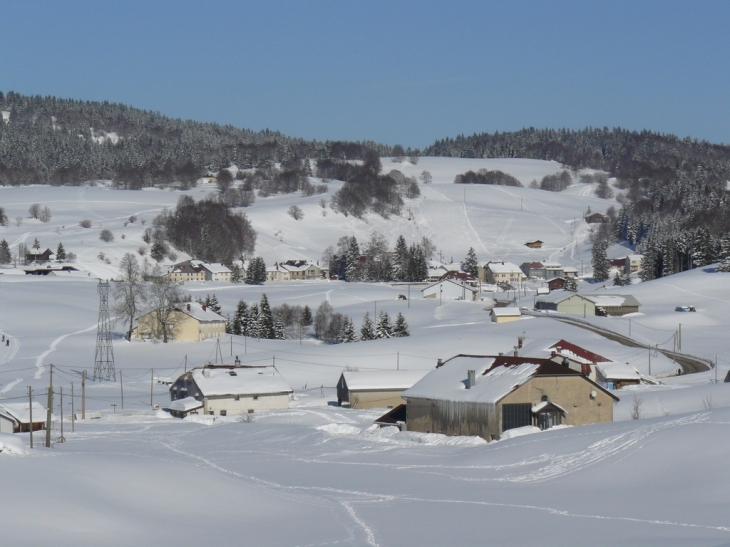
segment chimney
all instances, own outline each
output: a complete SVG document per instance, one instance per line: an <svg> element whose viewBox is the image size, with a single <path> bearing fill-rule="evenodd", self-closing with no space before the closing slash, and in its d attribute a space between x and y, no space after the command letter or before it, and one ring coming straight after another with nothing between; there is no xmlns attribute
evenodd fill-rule
<svg viewBox="0 0 730 547"><path fill-rule="evenodd" d="M205 304L203 304L202 307L202 311L205 312L207 308Z"/></svg>
<svg viewBox="0 0 730 547"><path fill-rule="evenodd" d="M187 307L187 311L189 312L191 311L191 307L189 303L188 303L186 307Z"/></svg>
<svg viewBox="0 0 730 547"><path fill-rule="evenodd" d="M518 349L521 349L523 346L524 337L523 336L519 336L518 339Z"/></svg>
<svg viewBox="0 0 730 547"><path fill-rule="evenodd" d="M468 370L467 373L467 381L466 388L468 389L473 388L476 382L476 377L475 370Z"/></svg>
<svg viewBox="0 0 730 547"><path fill-rule="evenodd" d="M443 364L443 361L440 357L437 361L437 365L436 368L440 368Z"/></svg>
<svg viewBox="0 0 730 547"><path fill-rule="evenodd" d="M518 357L519 356L518 349L520 349L516 346L514 347L514 351L513 355L514 357Z"/></svg>
<svg viewBox="0 0 730 547"><path fill-rule="evenodd" d="M567 366L569 366L569 362L567 357L563 357L562 361L562 365Z"/></svg>
<svg viewBox="0 0 730 547"><path fill-rule="evenodd" d="M551 353L551 359L555 358L557 356L557 352L554 350L552 350Z"/></svg>

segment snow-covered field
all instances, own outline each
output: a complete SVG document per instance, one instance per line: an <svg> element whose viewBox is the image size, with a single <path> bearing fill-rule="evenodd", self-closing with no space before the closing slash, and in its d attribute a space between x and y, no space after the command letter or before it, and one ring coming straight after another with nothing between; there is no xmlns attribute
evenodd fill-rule
<svg viewBox="0 0 730 547"><path fill-rule="evenodd" d="M359 324L365 312L403 313L410 325L411 337L327 346L309 339L277 341L225 337L220 346L225 362L273 363L295 390L290 410L257 413L252 423L230 418L178 420L149 404L167 405L168 388L153 381L154 376L176 377L187 368L215 360L216 342L126 343L117 324L114 351L123 382L87 382L87 409L102 412L102 418L63 426L67 443L45 448L23 451L17 439L28 445L28 435L0 436L2 543L10 545L150 545L202 542L224 545L584 545L730 545L730 529L724 509L729 500L726 468L730 389L723 381L729 367L730 346L725 335L730 286L725 275L708 268L608 291L634 294L642 304L641 313L621 318L590 318L596 325L628 335L644 343L671 349L678 326L682 322L682 351L718 361L718 384L709 383L716 371L670 378L676 365L660 354L652 357L652 372L663 384L621 389L614 423L552 430L496 442L374 429L371 422L383 412L336 408L334 386L343 369L428 369L452 355L507 352L525 335L526 349L538 351L563 338L648 373L648 351L620 345L590 331L547 318L524 317L518 323L490 324L486 303L424 301L417 286L410 287L410 301L396 299L408 287L332 281L267 283L261 286L198 282L183 286L193 297L215 292L225 313L232 313L238 300L255 301L265 292L271 302L317 306L324 300ZM404 216L387 220L372 216L359 220L319 207L320 196L285 195L259 199L246 211L259 235L257 250L268 262L294 258L318 259L323 249L345 234L367 239L375 229L393 241L401 233L410 241L430 236L446 260L461 260L472 245L482 261L499 258L517 262L549 259L580 268L590 263L589 227L580 219L587 207L600 212L616 202L594 198L592 185L576 185L559 194L530 189L529 181L560 170L559 164L527 160L484 160L421 158L417 166L383 159L384 172L396 168L415 176L428 169L435 179L416 200L407 200ZM54 251L59 241L78 256L77 265L92 274L84 278L31 277L11 268L0 270L0 331L11 343L0 347L0 403L26 401L29 385L42 404L52 366L55 390L64 389L64 416L71 414L71 383L78 410L82 369L92 373L98 309L97 276L110 278L120 257L143 246L142 231L163 208L174 206L181 192L164 190L125 192L101 186L70 188L0 188L0 204L12 220L23 216L22 224L0 227L0 237L12 244L38 242ZM452 184L454 175L482 167L506 171L521 180L526 188ZM54 218L47 225L27 218L32 202L50 206ZM305 212L304 220L294 221L285 211L296 202ZM97 239L101 228L111 229L116 239L108 244ZM529 250L523 242L538 238L546 242L542 250ZM644 419L631 421L630 410L639 399ZM696 305L697 313L674 313L675 305ZM213 190L200 187L189 191L197 200ZM94 222L89 230L77 225L84 218ZM581 290L605 290L582 281ZM534 292L519 303L530 308ZM133 213L138 221L123 226Z"/></svg>

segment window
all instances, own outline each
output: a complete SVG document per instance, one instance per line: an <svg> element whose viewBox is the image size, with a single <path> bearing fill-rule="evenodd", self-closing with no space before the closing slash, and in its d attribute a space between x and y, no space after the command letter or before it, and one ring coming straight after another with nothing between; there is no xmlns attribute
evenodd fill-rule
<svg viewBox="0 0 730 547"><path fill-rule="evenodd" d="M220 410L220 416L225 416L227 415L227 411L225 410Z"/></svg>
<svg viewBox="0 0 730 547"><path fill-rule="evenodd" d="M253 398L254 400L258 400L259 398L259 396L258 395L254 395Z"/></svg>
<svg viewBox="0 0 730 547"><path fill-rule="evenodd" d="M532 425L532 419L531 404L528 403L524 404L506 404L502 405L502 431L506 431L510 429L515 428Z"/></svg>
<svg viewBox="0 0 730 547"><path fill-rule="evenodd" d="M537 426L542 430L547 429L556 425L561 425L562 417L560 412L556 410L552 410L545 412L540 412L537 416Z"/></svg>

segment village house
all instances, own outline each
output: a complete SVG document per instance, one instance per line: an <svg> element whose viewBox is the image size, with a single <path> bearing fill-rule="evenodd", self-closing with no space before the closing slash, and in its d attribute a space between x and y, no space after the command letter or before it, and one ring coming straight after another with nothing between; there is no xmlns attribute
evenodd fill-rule
<svg viewBox="0 0 730 547"><path fill-rule="evenodd" d="M624 271L626 262L626 257L622 257L620 258L616 258L608 259L610 269L613 270Z"/></svg>
<svg viewBox="0 0 730 547"><path fill-rule="evenodd" d="M525 262L520 265L520 270L524 273L527 278L544 278L544 270L542 262Z"/></svg>
<svg viewBox="0 0 730 547"><path fill-rule="evenodd" d="M610 363L611 360L587 349L565 340L561 339L550 346L545 351L550 353L550 359L557 363L565 365L583 374L593 381L598 381L596 373L596 366L600 364Z"/></svg>
<svg viewBox="0 0 730 547"><path fill-rule="evenodd" d="M203 271L205 276L206 281L230 282L231 278L231 270L225 265L218 263L213 263L199 262L198 265Z"/></svg>
<svg viewBox="0 0 730 547"><path fill-rule="evenodd" d="M485 265L485 278L486 282L492 284L507 283L511 284L515 283L519 283L528 279L521 269L516 265L510 262L499 261L501 262L490 262Z"/></svg>
<svg viewBox="0 0 730 547"><path fill-rule="evenodd" d="M564 272L562 264L557 263L551 263L543 262L543 278L547 280L555 278L560 278L564 276Z"/></svg>
<svg viewBox="0 0 730 547"><path fill-rule="evenodd" d="M624 271L627 274L636 273L642 271L642 267L641 263L644 255L638 254L629 255L625 258Z"/></svg>
<svg viewBox="0 0 730 547"><path fill-rule="evenodd" d="M526 426L535 426L544 429L563 424L576 426L595 423L611 422L613 418L613 404L619 398L582 374L548 359L526 357L458 355L438 364L436 368L403 394L406 404L406 424L409 431L441 433L447 435L476 435L488 440L499 439L506 430Z"/></svg>
<svg viewBox="0 0 730 547"><path fill-rule="evenodd" d="M496 307L491 310L490 315L491 321L498 324L510 322L519 320L521 316L520 308L516 307Z"/></svg>
<svg viewBox="0 0 730 547"><path fill-rule="evenodd" d="M539 240L534 240L536 241L526 242L525 244L527 247L537 249L541 248L543 244L543 242Z"/></svg>
<svg viewBox="0 0 730 547"><path fill-rule="evenodd" d="M428 286L421 290L423 298L433 298L451 300L462 300L477 301L479 298L479 289L475 288L464 283L458 283L448 279L444 279Z"/></svg>
<svg viewBox="0 0 730 547"><path fill-rule="evenodd" d="M587 223L591 224L598 223L605 223L609 221L609 217L606 215L599 212L595 212L585 216L584 219Z"/></svg>
<svg viewBox="0 0 730 547"><path fill-rule="evenodd" d="M289 408L289 400L293 390L274 367L258 367L227 365L207 365L195 368L181 375L170 387L170 412L178 418L191 413L218 416L228 416L252 413L256 411L284 409Z"/></svg>
<svg viewBox="0 0 730 547"><path fill-rule="evenodd" d="M169 270L161 277L175 281L179 283L184 283L190 281L204 281L206 277L205 271L200 267L201 261L188 260L171 266Z"/></svg>
<svg viewBox="0 0 730 547"><path fill-rule="evenodd" d="M578 269L573 267L563 267L563 277L566 278L574 278L574 279L578 277Z"/></svg>
<svg viewBox="0 0 730 547"><path fill-rule="evenodd" d="M534 309L557 311L562 313L589 316L599 315L604 316L620 316L630 313L638 313L640 304L636 298L631 295L611 294L580 294L569 291L556 291L546 295L537 296Z"/></svg>
<svg viewBox="0 0 730 547"><path fill-rule="evenodd" d="M441 279L447 280L451 280L455 282L476 288L480 287L480 279L472 274L461 271L453 271L453 270L445 273Z"/></svg>
<svg viewBox="0 0 730 547"><path fill-rule="evenodd" d="M16 403L6 403L0 404L0 431L12 433L28 433L31 429L31 416L30 407L28 402L20 402ZM35 431L45 430L47 417L47 409L41 404L37 402L33 402L32 409L32 430ZM55 421L56 417L52 415L51 420ZM12 427L11 431L7 430Z"/></svg>
<svg viewBox="0 0 730 547"><path fill-rule="evenodd" d="M346 404L353 408L361 409L370 408L392 408L405 403L401 396L404 391L412 386L427 374L430 370L378 370L376 371L346 371L341 374L337 384L337 398L338 406Z"/></svg>
<svg viewBox="0 0 730 547"><path fill-rule="evenodd" d="M179 341L200 341L213 338L219 338L225 335L225 329L226 319L206 306L196 302L180 303L171 313L168 320L168 339ZM163 335L161 327L153 311L139 317L137 325L133 331L133 335L137 340L162 339Z"/></svg>
<svg viewBox="0 0 730 547"><path fill-rule="evenodd" d="M274 264L274 266L267 268L267 281L311 280L321 279L326 276L326 272L317 264L312 262L301 260L291 260Z"/></svg>
<svg viewBox="0 0 730 547"><path fill-rule="evenodd" d="M46 250L41 253L34 253L26 252L25 259L26 257L26 262L30 263L34 262L38 263L49 262L54 254L51 250L47 248Z"/></svg>
<svg viewBox="0 0 730 547"><path fill-rule="evenodd" d="M63 272L76 272L79 270L74 267L66 265L62 266L55 266L48 265L45 267L40 267L34 268L24 269L25 275L37 275L52 276L58 273Z"/></svg>
<svg viewBox="0 0 730 547"><path fill-rule="evenodd" d="M562 276L547 280L547 285L550 291L559 290L565 288L565 280Z"/></svg>

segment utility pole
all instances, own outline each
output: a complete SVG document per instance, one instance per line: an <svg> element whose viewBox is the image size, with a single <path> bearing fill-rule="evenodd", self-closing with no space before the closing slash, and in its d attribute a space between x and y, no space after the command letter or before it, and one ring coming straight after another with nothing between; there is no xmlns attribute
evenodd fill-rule
<svg viewBox="0 0 730 547"><path fill-rule="evenodd" d="M59 443L65 443L65 438L63 434L63 389L61 385L60 390L60 437L58 440Z"/></svg>
<svg viewBox="0 0 730 547"><path fill-rule="evenodd" d="M71 414L72 432L75 432L75 424L74 403L74 385L72 381L71 386Z"/></svg>
<svg viewBox="0 0 730 547"><path fill-rule="evenodd" d="M53 395L52 388L48 387L47 404L46 433L45 445L48 449L51 445L51 422L53 399Z"/></svg>
<svg viewBox="0 0 730 547"><path fill-rule="evenodd" d="M651 376L651 349L649 346L648 357L648 364L649 376Z"/></svg>
<svg viewBox="0 0 730 547"><path fill-rule="evenodd" d="M32 403L32 390L31 386L28 386L29 404L29 421L30 443L30 448L33 449L33 426Z"/></svg>
<svg viewBox="0 0 730 547"><path fill-rule="evenodd" d="M53 388L53 366L54 366L51 362L50 367L50 387Z"/></svg>
<svg viewBox="0 0 730 547"><path fill-rule="evenodd" d="M678 350L681 351L682 347L682 332L681 328L682 326L680 322L679 326L678 335Z"/></svg>
<svg viewBox="0 0 730 547"><path fill-rule="evenodd" d="M154 370L152 367L151 371L151 375L150 394L150 406L153 406L153 392L154 374Z"/></svg>
<svg viewBox="0 0 730 547"><path fill-rule="evenodd" d="M409 282L408 287L408 303L407 307L410 308L410 288L411 284Z"/></svg>
<svg viewBox="0 0 730 547"><path fill-rule="evenodd" d="M120 381L121 397L121 407L123 410L124 406L123 387L122 373L120 369L119 377Z"/></svg>
<svg viewBox="0 0 730 547"><path fill-rule="evenodd" d="M397 370L399 370L399 350L397 353Z"/></svg>
<svg viewBox="0 0 730 547"><path fill-rule="evenodd" d="M233 351L233 345L232 334L230 337L230 356L233 356L232 349Z"/></svg>
<svg viewBox="0 0 730 547"><path fill-rule="evenodd" d="M85 421L86 397L86 371L85 369L82 373L82 421Z"/></svg>
<svg viewBox="0 0 730 547"><path fill-rule="evenodd" d="M187 353L185 356L185 374L187 371Z"/></svg>
<svg viewBox="0 0 730 547"><path fill-rule="evenodd" d="M631 338L631 317L629 320L629 338Z"/></svg>

